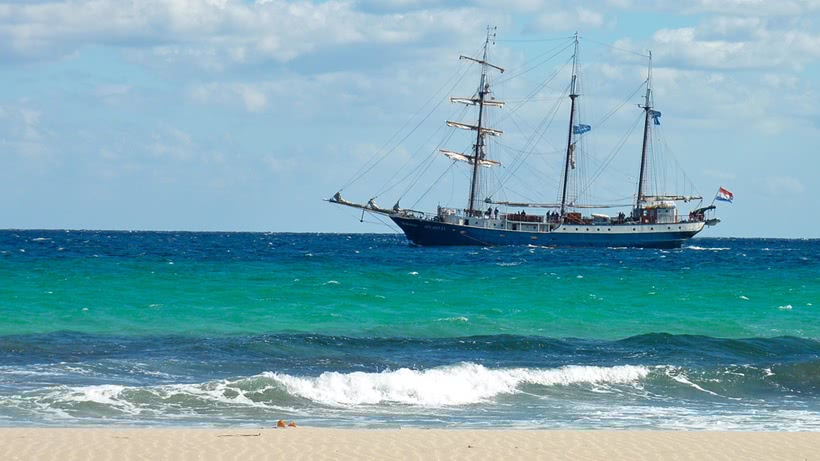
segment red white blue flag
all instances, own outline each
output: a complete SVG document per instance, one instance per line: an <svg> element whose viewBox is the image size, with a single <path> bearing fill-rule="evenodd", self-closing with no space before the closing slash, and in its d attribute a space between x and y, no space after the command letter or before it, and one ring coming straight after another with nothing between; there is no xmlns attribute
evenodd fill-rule
<svg viewBox="0 0 820 461"><path fill-rule="evenodd" d="M733 198L733 193L726 189L720 186L719 190L716 195L715 199L721 201L732 202Z"/></svg>

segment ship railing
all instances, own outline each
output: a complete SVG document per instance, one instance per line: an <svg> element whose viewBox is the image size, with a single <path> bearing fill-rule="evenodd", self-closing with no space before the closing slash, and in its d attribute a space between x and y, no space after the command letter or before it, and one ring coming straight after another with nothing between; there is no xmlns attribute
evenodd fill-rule
<svg viewBox="0 0 820 461"><path fill-rule="evenodd" d="M417 210L406 209L402 209L397 212L400 216L415 218L413 219L432 221L439 221L438 215Z"/></svg>

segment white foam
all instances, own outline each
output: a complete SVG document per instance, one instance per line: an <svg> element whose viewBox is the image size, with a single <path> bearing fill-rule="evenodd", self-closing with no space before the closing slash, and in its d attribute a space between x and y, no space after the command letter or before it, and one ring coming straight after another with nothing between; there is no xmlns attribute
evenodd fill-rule
<svg viewBox="0 0 820 461"><path fill-rule="evenodd" d="M701 251L725 251L730 250L730 248L722 247L710 247L688 246L684 247L684 248L692 250Z"/></svg>
<svg viewBox="0 0 820 461"><path fill-rule="evenodd" d="M469 318L468 318L464 316L456 316L458 317L441 318L437 319L437 321L448 322L469 322Z"/></svg>
<svg viewBox="0 0 820 461"><path fill-rule="evenodd" d="M794 307L790 304L786 304L788 305L779 306L778 309L783 310L792 310L793 308Z"/></svg>
<svg viewBox="0 0 820 461"><path fill-rule="evenodd" d="M338 406L370 405L390 403L430 407L464 405L481 403L499 395L517 393L519 386L526 384L557 386L584 383L626 383L638 381L649 373L649 369L641 366L596 367L592 366L568 366L555 369L489 369L475 363L462 363L455 365L424 370L402 369L377 373L356 372L347 374L332 372L326 372L317 377L298 377L276 373L265 373L268 377L284 385L289 393L327 405Z"/></svg>
<svg viewBox="0 0 820 461"><path fill-rule="evenodd" d="M61 386L57 389L52 391L45 396L45 400L63 401L83 403L90 402L114 408L128 414L138 414L139 410L131 403L126 400L122 394L127 388L121 385L98 385L75 387L71 387Z"/></svg>
<svg viewBox="0 0 820 461"><path fill-rule="evenodd" d="M743 295L741 295L740 294L739 299L746 300L748 300L751 299Z"/></svg>

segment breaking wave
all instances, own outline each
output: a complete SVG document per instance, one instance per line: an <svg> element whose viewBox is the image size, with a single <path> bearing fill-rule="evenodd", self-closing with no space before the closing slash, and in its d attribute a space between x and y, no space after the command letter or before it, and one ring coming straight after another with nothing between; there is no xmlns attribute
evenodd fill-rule
<svg viewBox="0 0 820 461"><path fill-rule="evenodd" d="M425 406L465 405L483 402L499 395L516 393L520 385L531 384L546 386L567 385L582 383L625 383L637 381L649 374L649 368L641 366L596 367L592 366L567 366L556 369L537 370L524 368L504 369L490 369L474 363L463 363L456 365L425 370L402 369L377 373L354 372L346 374L334 372L326 372L317 377L298 377L266 372L267 377L283 384L290 393L327 405L351 405L392 403Z"/></svg>

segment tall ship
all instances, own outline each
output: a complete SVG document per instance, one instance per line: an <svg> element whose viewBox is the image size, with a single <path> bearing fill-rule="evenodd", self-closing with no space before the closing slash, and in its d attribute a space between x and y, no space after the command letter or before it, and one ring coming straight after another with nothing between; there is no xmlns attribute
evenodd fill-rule
<svg viewBox="0 0 820 461"><path fill-rule="evenodd" d="M538 245L562 247L613 247L678 248L705 228L720 222L714 215L715 203L703 207L703 197L698 194L682 194L660 190L659 183L649 176L660 168L652 158L654 129L660 125L661 112L655 109L652 85L652 57L648 55L647 78L639 88L643 93L639 107L642 112L633 125L634 131L642 124L641 152L635 152L637 175L634 194L627 203L590 203L583 199L611 160L613 154L598 162L598 168L590 178L578 176L579 164L584 163L585 141L593 127L581 118L579 82L579 37L577 32L568 46L573 55L565 64L571 67L570 81L563 95L569 99L569 111L564 148L558 153L562 160L555 201L550 203L527 200L495 200L496 196L505 195L497 184L488 186L488 172L495 168L506 168L499 182L508 185L514 181L525 162L545 136L543 131L529 138L508 167L489 154L491 142L505 134L502 130L489 126L489 115L497 109L504 109L505 103L495 98L491 81L495 74L502 75L505 69L488 61L490 46L495 44L495 29L490 27L478 57L460 55L459 59L478 66L480 78L476 92L470 97L449 97L449 101L474 111L475 121L446 121L447 127L472 133L471 146L461 152L437 146L436 154L449 160L451 165L462 165L466 171L466 208L438 205L433 212L401 207L399 198L391 208L383 208L376 204L376 196L363 204L344 199L341 190L326 201L361 210L363 221L365 213L388 218L400 228L412 243L425 246L468 245L488 246L511 245ZM556 104L544 119L542 124L552 121L560 106ZM694 203L687 214L679 212L678 203ZM524 184L520 188L538 189ZM624 144L622 139L615 152ZM423 169L430 169L431 161Z"/></svg>

